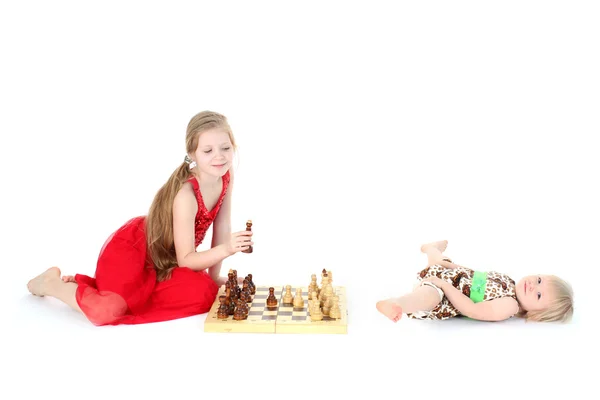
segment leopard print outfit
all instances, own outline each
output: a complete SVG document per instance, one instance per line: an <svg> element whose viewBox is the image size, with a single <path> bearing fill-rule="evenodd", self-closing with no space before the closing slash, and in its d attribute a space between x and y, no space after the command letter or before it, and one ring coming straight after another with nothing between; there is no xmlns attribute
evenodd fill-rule
<svg viewBox="0 0 600 400"><path fill-rule="evenodd" d="M470 292L474 271L463 267L459 267L455 269L449 269L438 265L434 265L424 269L417 274L418 286L426 278L434 276L450 283L456 288L460 290L465 296L470 297ZM515 281L505 274L493 271L487 272L487 280L483 302L504 297L513 297L516 301L515 285ZM448 298L444 295L441 302L432 310L406 314L409 318L425 320L425 319L442 320L462 315L449 301Z"/></svg>

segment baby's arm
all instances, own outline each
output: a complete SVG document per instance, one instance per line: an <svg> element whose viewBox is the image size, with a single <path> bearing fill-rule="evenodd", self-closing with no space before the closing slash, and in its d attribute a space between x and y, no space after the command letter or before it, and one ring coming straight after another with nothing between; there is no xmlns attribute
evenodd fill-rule
<svg viewBox="0 0 600 400"><path fill-rule="evenodd" d="M448 299L461 314L470 318L485 321L499 321L507 319L514 315L518 312L518 304L513 298L509 297L475 303L470 298L466 296L459 290L449 283L444 281L441 288Z"/></svg>

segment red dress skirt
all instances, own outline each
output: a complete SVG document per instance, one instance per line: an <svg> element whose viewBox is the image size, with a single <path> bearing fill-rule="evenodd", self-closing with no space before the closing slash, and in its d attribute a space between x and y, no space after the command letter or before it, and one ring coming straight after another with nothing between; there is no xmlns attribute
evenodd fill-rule
<svg viewBox="0 0 600 400"><path fill-rule="evenodd" d="M208 312L216 297L218 290L217 285L205 271L194 271L186 267L181 266L174 269L170 279L157 283L155 269L146 265L146 247L145 224L146 218L142 216L131 219L110 236L100 252L94 277L78 274L74 277L77 283L76 299L82 311L94 325L138 324L165 321L191 316ZM189 181L193 186L198 203L198 212L196 216L195 242L197 247L203 240L208 229L216 217L223 201L229 182L229 171L223 178L223 189L216 205L211 211L207 210L202 199L197 180L193 177Z"/></svg>

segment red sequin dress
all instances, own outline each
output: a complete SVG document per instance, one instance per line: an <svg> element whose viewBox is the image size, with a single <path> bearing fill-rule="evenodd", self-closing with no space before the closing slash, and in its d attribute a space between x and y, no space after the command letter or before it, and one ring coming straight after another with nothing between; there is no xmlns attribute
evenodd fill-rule
<svg viewBox="0 0 600 400"><path fill-rule="evenodd" d="M146 255L145 216L131 219L110 236L100 252L94 278L79 274L75 276L78 287L76 293L76 299L82 311L94 325L139 324L171 320L208 312L217 295L218 289L217 285L205 271L194 271L186 267L181 266L174 269L171 278L165 281L157 282L155 268L146 267ZM207 210L202 198L197 180L193 178L188 181L193 185L198 205L198 210L195 220L195 247L199 246L219 211L228 187L230 176L228 171L223 177L223 187L218 202L212 210Z"/></svg>

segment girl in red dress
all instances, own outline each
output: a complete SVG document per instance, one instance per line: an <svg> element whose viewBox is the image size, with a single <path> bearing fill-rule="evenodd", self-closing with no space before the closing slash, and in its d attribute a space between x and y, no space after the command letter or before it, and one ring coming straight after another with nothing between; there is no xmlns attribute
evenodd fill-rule
<svg viewBox="0 0 600 400"><path fill-rule="evenodd" d="M55 297L84 314L94 325L139 324L177 319L208 312L225 278L220 277L221 264L224 259L253 245L251 232L244 230L232 234L230 222L233 179L231 166L236 144L226 118L218 113L206 111L194 116L188 124L186 138L187 154L183 163L174 172L166 183L157 193L147 215L131 219L110 236L100 251L94 278L80 274L62 277L58 267L52 267L27 283L28 289L34 295ZM200 252L196 251L214 221L211 249Z"/></svg>

